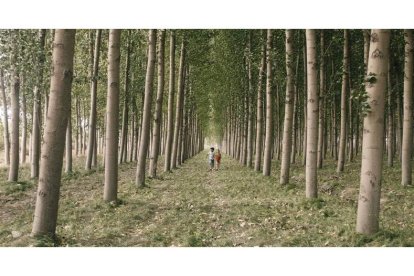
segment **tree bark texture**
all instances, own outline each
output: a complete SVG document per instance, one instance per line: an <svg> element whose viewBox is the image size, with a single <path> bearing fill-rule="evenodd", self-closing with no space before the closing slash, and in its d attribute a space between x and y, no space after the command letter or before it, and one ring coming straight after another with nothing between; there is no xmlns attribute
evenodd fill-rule
<svg viewBox="0 0 414 276"><path fill-rule="evenodd" d="M158 54L158 74L156 103L154 120L153 131L153 141L149 169L149 177L155 177L157 173L157 167L159 151L161 142L160 139L162 120L162 110L164 87L164 54L165 34L165 30L161 30L159 35Z"/></svg>
<svg viewBox="0 0 414 276"><path fill-rule="evenodd" d="M266 88L266 124L265 143L264 148L263 171L263 176L270 176L271 166L272 143L273 141L272 137L273 135L273 114L272 79L272 59L271 55L272 51L272 30L268 29L267 32L267 53L266 58L267 62L267 70L266 75L267 73Z"/></svg>
<svg viewBox="0 0 414 276"><path fill-rule="evenodd" d="M344 29L344 36L343 65L341 100L341 123L340 138L338 158L337 172L343 172L344 168L345 159L346 137L346 119L347 117L346 108L349 90L349 74L348 70L349 56L349 31Z"/></svg>
<svg viewBox="0 0 414 276"><path fill-rule="evenodd" d="M171 161L172 145L174 132L173 125L174 98L175 78L175 32L171 30L170 35L170 44L169 77L169 85L168 100L167 131L167 135L165 149L164 172L170 171L171 167Z"/></svg>
<svg viewBox="0 0 414 276"><path fill-rule="evenodd" d="M256 125L256 141L255 158L255 162L254 171L260 171L261 167L262 151L263 126L262 128L263 122L263 110L262 87L262 81L263 77L266 67L266 45L264 42L262 45L262 53L261 64L259 70L258 84L257 95L257 102Z"/></svg>
<svg viewBox="0 0 414 276"><path fill-rule="evenodd" d="M104 195L104 200L108 202L117 201L118 174L118 144L119 122L119 97L120 75L120 44L121 30L113 29L109 31L108 54L108 80L107 93L106 116L106 122L105 163Z"/></svg>
<svg viewBox="0 0 414 276"><path fill-rule="evenodd" d="M184 37L181 47L179 71L178 88L178 92L177 96L176 107L174 131L172 147L171 162L171 168L174 169L177 167L177 160L178 152L179 144L178 146L179 140L179 134L181 126L182 116L182 112L181 112L183 108L182 103L183 103L184 93L185 63L186 45Z"/></svg>
<svg viewBox="0 0 414 276"><path fill-rule="evenodd" d="M39 173L39 166L41 143L41 87L43 87L43 77L45 57L44 46L45 48L46 30L42 28L39 32L39 45L38 68L38 72L34 89L33 110L32 135L32 142L31 149L32 147L31 170L31 177L33 178L38 177Z"/></svg>
<svg viewBox="0 0 414 276"><path fill-rule="evenodd" d="M412 184L412 164L411 160L412 154L412 146L413 140L412 136L413 120L413 102L413 54L414 46L412 30L404 30L405 48L404 76L404 91L403 126L402 149L402 162L401 166L402 170L402 185L404 186Z"/></svg>
<svg viewBox="0 0 414 276"><path fill-rule="evenodd" d="M48 112L44 135L44 142L42 146L42 153L38 187L32 233L35 235L49 234L54 235L56 228L61 177L67 124L71 106L71 91L73 72L73 64L75 37L75 30L61 29L55 31L52 59L52 66L53 70L51 76Z"/></svg>
<svg viewBox="0 0 414 276"><path fill-rule="evenodd" d="M284 121L283 136L282 157L280 177L280 184L286 184L289 182L290 158L292 147L292 136L293 114L294 93L293 72L293 30L286 30L286 66L287 78L286 89L285 112Z"/></svg>
<svg viewBox="0 0 414 276"><path fill-rule="evenodd" d="M4 144L5 162L8 166L10 163L10 140L8 124L8 113L7 100L5 91L4 80L4 72L2 68L0 71L0 87L2 96L3 108L3 117L4 137Z"/></svg>
<svg viewBox="0 0 414 276"><path fill-rule="evenodd" d="M150 30L148 36L148 56L147 69L145 83L145 95L143 108L142 131L139 150L138 155L138 160L136 176L136 185L139 187L145 187L145 174L146 160L149 143L150 131L150 123L152 98L155 66L156 58L156 38L157 30Z"/></svg>
<svg viewBox="0 0 414 276"><path fill-rule="evenodd" d="M382 171L384 141L383 137L384 133L384 107L388 67L390 32L389 30L377 30L373 29L371 33L371 39L369 51L367 82L366 86L370 108L370 112L364 119L361 172L360 185L357 215L356 231L365 234L371 234L377 232L379 228L379 217Z"/></svg>
<svg viewBox="0 0 414 276"><path fill-rule="evenodd" d="M307 88L308 92L307 109L307 142L306 165L306 198L317 198L317 153L318 119L318 93L317 70L316 47L316 37L315 30L307 29L306 32L307 65Z"/></svg>
<svg viewBox="0 0 414 276"><path fill-rule="evenodd" d="M96 138L96 120L97 112L96 108L97 104L97 87L99 64L100 48L101 40L101 36L102 30L96 30L96 35L94 51L93 67L91 79L91 109L89 123L89 134L87 154L85 170L91 170L92 165L93 153L95 146L96 141L95 136Z"/></svg>

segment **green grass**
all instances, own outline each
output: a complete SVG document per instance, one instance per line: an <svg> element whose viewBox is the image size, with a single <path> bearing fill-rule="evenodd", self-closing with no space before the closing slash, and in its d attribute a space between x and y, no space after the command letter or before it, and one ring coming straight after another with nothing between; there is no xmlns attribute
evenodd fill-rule
<svg viewBox="0 0 414 276"><path fill-rule="evenodd" d="M318 172L319 198L312 200L305 199L305 184L304 167L298 164L293 165L290 184L283 186L278 185L280 163L274 160L271 177L267 177L242 166L236 161L224 156L221 170L209 172L205 151L170 173L163 173L156 179L147 179L148 188L137 189L134 184L136 163L122 164L119 169L119 201L112 204L103 203L103 167L89 173L83 170L84 158L77 159L73 173L62 176L57 238L30 238L35 199L36 181L28 180L28 167L21 168L23 183L0 182L0 246L7 246L215 246L405 246L414 246L414 191L413 187L405 188L400 185L400 166L389 168L385 166L381 201L380 230L377 234L370 236L355 234L356 211L359 182L360 162L346 164L344 174L335 173L336 162L326 161L323 168ZM7 171L3 168L0 172L0 179L7 179ZM13 239L11 231L19 231L21 236ZM157 171L162 171L163 159Z"/></svg>

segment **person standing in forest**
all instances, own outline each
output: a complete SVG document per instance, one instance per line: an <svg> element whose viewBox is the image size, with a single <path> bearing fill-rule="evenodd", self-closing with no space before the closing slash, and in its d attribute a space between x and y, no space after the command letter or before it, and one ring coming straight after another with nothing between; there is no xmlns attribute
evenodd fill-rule
<svg viewBox="0 0 414 276"><path fill-rule="evenodd" d="M221 161L221 153L219 149L217 149L217 154L215 154L215 158L214 156L216 163L216 170L219 170Z"/></svg>
<svg viewBox="0 0 414 276"><path fill-rule="evenodd" d="M214 168L214 162L215 158L214 147L212 147L211 146L210 151L208 154L208 160L210 168L209 171L212 171Z"/></svg>

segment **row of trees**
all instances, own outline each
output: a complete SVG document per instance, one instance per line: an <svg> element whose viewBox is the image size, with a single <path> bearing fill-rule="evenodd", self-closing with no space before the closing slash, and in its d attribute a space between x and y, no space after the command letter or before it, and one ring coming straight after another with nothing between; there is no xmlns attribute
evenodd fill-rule
<svg viewBox="0 0 414 276"><path fill-rule="evenodd" d="M225 151L243 164L269 177L271 169L270 162L272 158L281 161L280 184L289 183L290 166L300 155L306 172L306 198L317 198L317 170L322 168L324 159L332 158L337 161L337 173L343 173L345 162L352 162L357 155L362 158L360 194L358 208L357 231L363 233L373 233L378 231L379 206L383 149L387 150L387 164L392 167L396 158L402 161L402 185L411 185L412 136L412 79L413 75L412 60L412 30L400 30L269 30L265 31L243 30L232 31L228 30L219 34L221 54L215 58L234 65L234 72L221 73L222 90L230 90L222 101L214 104L227 112L223 114L215 113L215 119L220 126L215 132Z"/></svg>
<svg viewBox="0 0 414 276"><path fill-rule="evenodd" d="M149 177L156 177L161 166L167 173L203 149L207 118L203 98L196 96L204 91L195 90L201 85L195 80L200 71L192 68L204 60L195 48L196 38L190 31L124 30L97 31L77 30L38 30L5 30L2 34L2 49L9 55L4 57L1 69L1 83L3 103L3 124L5 161L9 166L9 181L18 181L19 163L26 163L26 135L30 132L30 155L31 176L39 179L33 227L33 234L54 234L56 228L61 174L64 160L66 174L72 171L72 154L85 156L85 170L91 170L98 166L98 154L103 153L102 164L105 168L103 199L108 202L117 200L118 163L137 161L136 186L145 187L146 161L149 157ZM165 63L168 63L169 81L168 92L165 88ZM177 41L180 42L179 60L175 58ZM170 52L166 54L165 48L166 40L169 40ZM158 156L164 155L164 164L158 164ZM11 135L7 128L11 122ZM119 108L123 100L122 114ZM44 143L40 149L40 138ZM155 97L153 87L157 87ZM9 105L12 112L7 111ZM52 68L49 74L47 68Z"/></svg>
<svg viewBox="0 0 414 276"><path fill-rule="evenodd" d="M98 154L103 154L102 163L105 167L104 200L117 200L117 165L123 162L137 161L136 186L145 186L146 160L150 159L148 173L150 177L157 177L158 155L164 156L163 171L170 171L203 148L205 136L220 141L222 150L245 165L270 176L272 159L281 161L280 184L289 183L290 164L301 161L306 168L306 197L317 198L317 172L329 157L337 161L337 173L343 173L346 162L351 162L357 156L362 158L361 179L357 232L372 233L378 230L378 220L383 148L387 150L387 164L392 167L395 160L402 160L402 185L411 185L412 127L412 30L198 30L114 30L108 31L74 30L4 30L1 34L2 65L0 85L3 102L3 124L5 160L9 165L9 181L18 181L19 158L24 163L28 135L30 141L29 152L32 177L40 177L33 233L55 233L59 188L64 150L67 173L72 171L72 154L85 155L85 170L91 170L99 164ZM8 114L11 118L10 136ZM168 87L164 82L168 74ZM41 136L44 142L40 150Z"/></svg>

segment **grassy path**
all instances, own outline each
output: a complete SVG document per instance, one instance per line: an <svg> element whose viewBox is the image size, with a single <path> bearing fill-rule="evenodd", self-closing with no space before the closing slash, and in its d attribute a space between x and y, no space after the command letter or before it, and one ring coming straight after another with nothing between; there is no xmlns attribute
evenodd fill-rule
<svg viewBox="0 0 414 276"><path fill-rule="evenodd" d="M208 172L207 152L202 152L171 173L161 174L159 179L148 180L149 188L136 189L134 185L135 173L135 163L121 165L119 176L119 205L105 204L102 200L103 172L101 168L92 173L82 171L83 160L79 160L78 172L63 177L57 233L59 237L58 246L337 246L414 246L414 218L413 213L414 189L404 189L390 180L397 178L397 169L387 170L384 190L380 233L370 238L354 234L359 164L352 164L346 168L347 173L342 175L333 174L335 163L328 164L319 172L320 199L311 201L304 198L304 182L303 167L294 165L291 184L282 188L278 183L278 164L274 164L272 177L266 177L242 166L236 161L224 156L221 170ZM0 246L54 245L51 241L30 238L36 186L30 181L19 184L0 182ZM0 179L6 179L7 170L1 169ZM27 169L22 172L24 177Z"/></svg>

